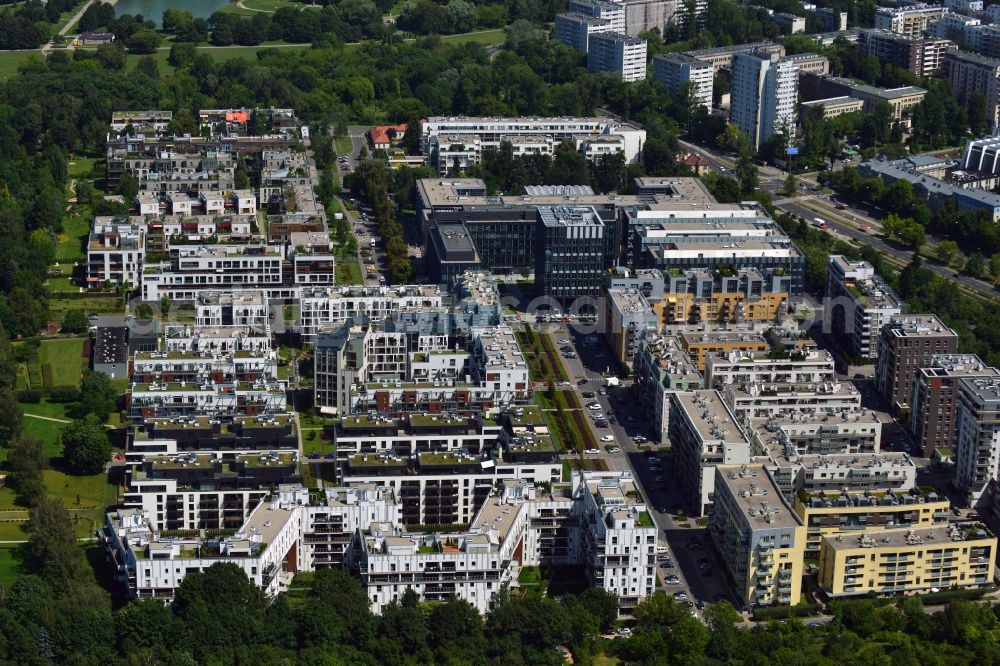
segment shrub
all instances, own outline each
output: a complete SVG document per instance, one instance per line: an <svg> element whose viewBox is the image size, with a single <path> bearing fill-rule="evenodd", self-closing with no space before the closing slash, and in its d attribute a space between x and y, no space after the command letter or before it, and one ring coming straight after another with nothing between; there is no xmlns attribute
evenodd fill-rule
<svg viewBox="0 0 1000 666"><path fill-rule="evenodd" d="M803 617L818 614L821 607L817 604L800 604L795 606L787 606L765 607L754 608L752 614L754 620L784 619L791 617Z"/></svg>

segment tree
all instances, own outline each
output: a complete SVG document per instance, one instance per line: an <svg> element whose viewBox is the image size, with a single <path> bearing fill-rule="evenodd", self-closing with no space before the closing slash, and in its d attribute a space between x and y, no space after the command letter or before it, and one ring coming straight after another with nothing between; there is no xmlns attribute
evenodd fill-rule
<svg viewBox="0 0 1000 666"><path fill-rule="evenodd" d="M160 316L165 320L169 317L169 313L172 305L171 300L168 295L163 295L160 300Z"/></svg>
<svg viewBox="0 0 1000 666"><path fill-rule="evenodd" d="M968 258L964 267L964 272L974 278L981 278L985 273L986 268L984 256L979 252L973 252Z"/></svg>
<svg viewBox="0 0 1000 666"><path fill-rule="evenodd" d="M62 332L75 334L87 331L89 327L89 321L85 314L79 310L69 310L64 316L61 328Z"/></svg>
<svg viewBox="0 0 1000 666"><path fill-rule="evenodd" d="M990 274L994 279L1000 279L1000 253L996 253L991 256L989 268Z"/></svg>
<svg viewBox="0 0 1000 666"><path fill-rule="evenodd" d="M159 70L157 62L153 57L147 55L141 57L137 63L135 68L135 72L142 74L154 80L159 79Z"/></svg>
<svg viewBox="0 0 1000 666"><path fill-rule="evenodd" d="M22 420L21 409L18 403L16 393L13 386L0 386L0 446L6 446L20 433Z"/></svg>
<svg viewBox="0 0 1000 666"><path fill-rule="evenodd" d="M64 449L63 457L72 472L86 475L100 473L109 460L114 449L108 437L107 430L94 414L88 414L84 419L73 421L62 429L61 439Z"/></svg>
<svg viewBox="0 0 1000 666"><path fill-rule="evenodd" d="M152 30L141 30L136 32L126 40L126 45L130 53L135 54L149 55L155 53L162 41L160 34Z"/></svg>
<svg viewBox="0 0 1000 666"><path fill-rule="evenodd" d="M956 242L950 239L940 241L935 250L935 255L938 260L939 261L946 266L950 265L958 253L958 246Z"/></svg>
<svg viewBox="0 0 1000 666"><path fill-rule="evenodd" d="M792 196L797 192L797 181L796 177L793 173L789 172L788 177L787 175L784 191L785 195Z"/></svg>
<svg viewBox="0 0 1000 666"><path fill-rule="evenodd" d="M35 438L21 435L12 441L7 460L11 473L10 485L17 491L19 501L28 506L36 506L45 493L42 471L48 465L42 442Z"/></svg>
<svg viewBox="0 0 1000 666"><path fill-rule="evenodd" d="M88 371L81 382L81 399L80 410L83 415L94 415L101 423L105 422L111 413L115 410L118 392L106 374L94 371Z"/></svg>
<svg viewBox="0 0 1000 666"><path fill-rule="evenodd" d="M406 128L402 140L402 145L408 155L419 155L421 151L422 135L422 130L419 118L415 117L411 117L407 122Z"/></svg>
<svg viewBox="0 0 1000 666"><path fill-rule="evenodd" d="M29 557L28 561L44 576L56 583L64 585L75 584L80 580L81 570L81 559L77 539L71 523L70 515L60 499L44 497L30 512L26 528L29 537L26 546Z"/></svg>

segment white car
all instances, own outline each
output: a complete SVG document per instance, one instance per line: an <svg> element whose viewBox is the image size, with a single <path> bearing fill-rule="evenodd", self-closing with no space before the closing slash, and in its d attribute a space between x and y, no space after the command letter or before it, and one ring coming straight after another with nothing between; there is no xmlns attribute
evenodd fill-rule
<svg viewBox="0 0 1000 666"><path fill-rule="evenodd" d="M556 342L560 345L570 345L571 341L567 339L560 339Z"/></svg>
<svg viewBox="0 0 1000 666"><path fill-rule="evenodd" d="M614 435L608 434L601 436L601 441L604 442L611 442L615 440Z"/></svg>
<svg viewBox="0 0 1000 666"><path fill-rule="evenodd" d="M606 448L606 450L609 454L614 454L619 453L621 449L619 447L615 446L610 446Z"/></svg>
<svg viewBox="0 0 1000 666"><path fill-rule="evenodd" d="M587 454L595 455L600 453L598 449L595 449L591 448L593 449L588 449L583 452Z"/></svg>
<svg viewBox="0 0 1000 666"><path fill-rule="evenodd" d="M593 410L598 410L602 409L602 407L599 403L596 402L588 404L588 409Z"/></svg>

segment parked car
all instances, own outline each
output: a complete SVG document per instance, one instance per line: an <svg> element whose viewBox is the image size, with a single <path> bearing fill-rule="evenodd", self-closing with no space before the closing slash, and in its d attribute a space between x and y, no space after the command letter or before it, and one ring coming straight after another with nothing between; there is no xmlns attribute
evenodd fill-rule
<svg viewBox="0 0 1000 666"><path fill-rule="evenodd" d="M606 434L601 437L601 441L606 442L611 442L615 440L614 435L610 434Z"/></svg>
<svg viewBox="0 0 1000 666"><path fill-rule="evenodd" d="M592 448L584 451L584 453L594 455L598 454L601 452L597 449Z"/></svg>
<svg viewBox="0 0 1000 666"><path fill-rule="evenodd" d="M587 405L588 409L593 410L601 410L602 406L598 403L597 402L593 402Z"/></svg>

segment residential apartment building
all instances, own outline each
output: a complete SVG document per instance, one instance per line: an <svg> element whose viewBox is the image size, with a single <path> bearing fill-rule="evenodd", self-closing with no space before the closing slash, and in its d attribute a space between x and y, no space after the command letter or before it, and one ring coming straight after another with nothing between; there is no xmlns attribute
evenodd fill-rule
<svg viewBox="0 0 1000 666"><path fill-rule="evenodd" d="M1000 120L1000 59L990 58L956 49L949 49L945 54L942 70L942 75L949 80L957 100L963 104L968 104L973 95L980 94L985 98L987 116L994 125ZM969 168L965 163L970 151L968 144L963 158L963 168ZM989 169L976 168L972 170L980 171Z"/></svg>
<svg viewBox="0 0 1000 666"><path fill-rule="evenodd" d="M968 140L964 149L961 161L962 170L972 173L1000 175L1000 137L991 137L987 138ZM998 66L998 73L1000 73L1000 61L996 61Z"/></svg>
<svg viewBox="0 0 1000 666"><path fill-rule="evenodd" d="M642 293L634 289L609 288L603 298L603 306L600 311L604 334L616 360L629 366L638 352L644 336L655 334L658 330L658 320L651 306Z"/></svg>
<svg viewBox="0 0 1000 666"><path fill-rule="evenodd" d="M822 537L820 554L820 586L832 597L869 594L925 593L935 589L984 587L993 584L997 539L985 527L952 523L947 526L902 530Z"/></svg>
<svg viewBox="0 0 1000 666"><path fill-rule="evenodd" d="M517 136L549 137L557 143L566 140L576 142L579 136L589 139L600 137L620 137L627 163L636 162L645 139L645 130L608 118L496 118L474 117L430 117L422 124L423 134L423 153L431 165L439 164L436 154L430 150L432 138L459 135L474 137L479 141L480 148L499 148L501 142Z"/></svg>
<svg viewBox="0 0 1000 666"><path fill-rule="evenodd" d="M388 287L358 286L325 287L303 290L300 302L299 329L304 339L312 342L323 329L332 329L352 321L372 320L377 321L393 318L405 311L421 311L430 314L447 311L448 294L442 291L439 285L397 285Z"/></svg>
<svg viewBox="0 0 1000 666"><path fill-rule="evenodd" d="M605 249L609 232L595 209L587 206L545 206L537 209L535 277L539 292L562 308L574 307L576 313L582 310L596 310L597 302L605 261Z"/></svg>
<svg viewBox="0 0 1000 666"><path fill-rule="evenodd" d="M800 53L786 56L780 60L792 64L799 71L800 75L804 73L811 73L821 75L825 75L829 74L830 68L830 60L825 56L814 53Z"/></svg>
<svg viewBox="0 0 1000 666"><path fill-rule="evenodd" d="M845 351L857 358L876 358L879 352L878 339L883 326L895 316L901 314L904 303L875 272L873 267L865 261L852 261L841 255L830 255L828 264L824 326L836 336L843 336Z"/></svg>
<svg viewBox="0 0 1000 666"><path fill-rule="evenodd" d="M756 418L765 418L780 413L792 414L801 413L812 415L829 415L837 412L857 410L861 405L861 394L850 382L824 382L819 384L794 384L788 383L733 385L727 386L722 392L725 402L741 422Z"/></svg>
<svg viewBox="0 0 1000 666"><path fill-rule="evenodd" d="M949 11L947 7L918 4L918 5L899 7L877 7L875 17L875 27L879 29L892 32L911 37L920 37L931 23L938 20Z"/></svg>
<svg viewBox="0 0 1000 666"><path fill-rule="evenodd" d="M124 584L130 598L154 598L169 602L185 576L220 562L236 564L268 597L284 592L296 572L335 567L356 571L376 613L411 589L427 601L459 597L486 614L492 599L501 589L517 585L517 572L521 566L556 564L582 566L589 584L616 594L623 615L654 590L656 531L628 473L582 473L570 483L545 492L524 481L506 480L485 500L464 532L409 532L399 523L401 504L390 488L369 483L324 489L318 498L301 485L283 484L264 501L260 501L233 536L168 536L142 509L124 509L109 513L101 536L118 580Z"/></svg>
<svg viewBox="0 0 1000 666"><path fill-rule="evenodd" d="M676 458L685 503L691 508L694 516L705 516L712 506L715 495L716 468L721 465L739 465L750 463L750 445L734 415L717 391L700 390L687 393L671 393L670 398L669 435Z"/></svg>
<svg viewBox="0 0 1000 666"><path fill-rule="evenodd" d="M687 392L700 389L703 384L702 377L697 368L675 337L652 335L644 337L633 363L634 389L649 421L660 442L667 441L670 411L670 394L680 391Z"/></svg>
<svg viewBox="0 0 1000 666"><path fill-rule="evenodd" d="M823 538L837 535L850 536L866 531L873 532L930 528L946 528L951 514L949 500L935 492L925 493L917 489L880 492L864 491L857 492L847 491L830 494L820 491L808 493L794 499L793 508L806 528L805 557L819 559Z"/></svg>
<svg viewBox="0 0 1000 666"><path fill-rule="evenodd" d="M318 335L314 354L315 370L314 404L324 412L341 415L374 411L378 413L421 412L457 412L480 411L504 405L523 404L530 401L531 390L526 363L510 328L505 326L471 330L464 341L443 334L425 334L382 330L370 324L348 325Z"/></svg>
<svg viewBox="0 0 1000 666"><path fill-rule="evenodd" d="M678 96L686 89L690 90L699 104L707 110L711 110L713 103L714 69L711 63L699 59L685 53L655 54L653 61L652 77L654 81L664 84L673 95Z"/></svg>
<svg viewBox="0 0 1000 666"><path fill-rule="evenodd" d="M628 34L626 27L626 8L623 4L598 0L570 0L568 7L568 12L607 21L611 32L615 32Z"/></svg>
<svg viewBox="0 0 1000 666"><path fill-rule="evenodd" d="M798 72L793 63L782 60L773 60L771 54L752 52L736 54L733 63L733 69L730 118L747 136L753 149L757 149L775 133L785 133L790 136L794 133L797 92Z"/></svg>
<svg viewBox="0 0 1000 666"><path fill-rule="evenodd" d="M146 254L145 241L145 229L143 225L104 217L97 217L92 226L87 243L87 262L86 287L101 288L109 283L116 286L129 285L133 287L139 285Z"/></svg>
<svg viewBox="0 0 1000 666"><path fill-rule="evenodd" d="M959 378L957 390L954 484L964 494L971 505L975 506L988 499L987 488L997 480L1000 464L1000 379L992 377Z"/></svg>
<svg viewBox="0 0 1000 666"><path fill-rule="evenodd" d="M577 13L562 13L555 16L554 36L556 40L573 49L588 53L590 36L594 34L612 32L612 24L610 20Z"/></svg>
<svg viewBox="0 0 1000 666"><path fill-rule="evenodd" d="M732 351L728 353L721 352L707 356L705 367L705 388L720 390L731 384L782 383L810 383L814 384L835 380L834 359L828 351L814 348L793 352L783 359L772 354Z"/></svg>
<svg viewBox="0 0 1000 666"><path fill-rule="evenodd" d="M943 354L953 354L957 351L958 337L954 331L944 325L936 315L895 315L883 326L879 336L875 379L876 389L889 403L893 412L898 413L909 408L914 378L933 356Z"/></svg>
<svg viewBox="0 0 1000 666"><path fill-rule="evenodd" d="M783 28L783 32L787 31L787 34L797 34L804 33L806 29L806 19L791 13L779 12L775 12L771 17L774 22Z"/></svg>
<svg viewBox="0 0 1000 666"><path fill-rule="evenodd" d="M706 372L708 358L720 353L726 355L733 353L758 354L767 353L770 349L770 345L762 333L738 331L705 331L703 332L681 333L679 337L683 349L688 353L700 372Z"/></svg>
<svg viewBox="0 0 1000 666"><path fill-rule="evenodd" d="M647 41L638 37L630 37L621 33L602 32L590 35L587 56L587 70L594 73L607 72L620 74L623 81L630 83L646 79Z"/></svg>
<svg viewBox="0 0 1000 666"><path fill-rule="evenodd" d="M953 46L950 41L943 39L921 37L919 32L911 35L880 29L860 29L857 47L861 56L874 56L883 62L893 64L908 70L916 76L921 78L933 76L939 73L946 51Z"/></svg>
<svg viewBox="0 0 1000 666"><path fill-rule="evenodd" d="M999 378L1000 372L995 368L989 367L976 356L969 354L945 354L931 356L927 364L916 372L913 379L909 415L909 427L922 457L933 458L937 450L942 449L942 456L950 456L956 440L957 387L959 380L969 378Z"/></svg>
<svg viewBox="0 0 1000 666"><path fill-rule="evenodd" d="M715 470L715 502L707 530L724 565L726 576L739 602L745 607L781 605L793 605L798 602L801 590L806 530L761 465L723 465Z"/></svg>
<svg viewBox="0 0 1000 666"><path fill-rule="evenodd" d="M784 47L779 43L764 41L761 42L696 50L685 52L686 54L701 60L711 63L716 74L723 69L731 69L736 55L743 53L772 54L776 59L784 58L785 54Z"/></svg>

